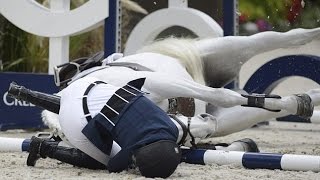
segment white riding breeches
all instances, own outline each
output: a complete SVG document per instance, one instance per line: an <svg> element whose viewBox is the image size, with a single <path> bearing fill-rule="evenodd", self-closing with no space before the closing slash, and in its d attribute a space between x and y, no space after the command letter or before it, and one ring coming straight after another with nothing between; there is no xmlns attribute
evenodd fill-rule
<svg viewBox="0 0 320 180"><path fill-rule="evenodd" d="M76 81L71 84L66 88L60 92L61 96L61 102L59 116L59 121L63 132L70 143L72 145L90 156L103 164L107 164L109 159L109 155L105 154L90 142L81 132L88 123L83 111L82 101L84 93L90 84L94 82L100 80L95 78L89 77L85 77ZM100 84L93 87L89 93L87 98L88 108L91 115L93 117L98 113L113 94L118 88L109 84ZM121 148L115 143L113 143L113 147L110 156L114 156Z"/></svg>

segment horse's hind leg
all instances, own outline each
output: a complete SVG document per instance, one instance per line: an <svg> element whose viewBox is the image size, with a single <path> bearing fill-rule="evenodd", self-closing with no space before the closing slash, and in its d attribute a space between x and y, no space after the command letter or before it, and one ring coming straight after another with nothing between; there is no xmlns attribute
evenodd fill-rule
<svg viewBox="0 0 320 180"><path fill-rule="evenodd" d="M295 29L284 33L276 32L263 32L250 36L232 36L208 39L200 40L195 42L196 47L200 53L204 66L204 73L207 84L213 87L221 87L235 78L238 74L242 65L252 57L259 54L281 48L286 48L296 46L303 45L315 39L320 38L320 28L316 28L314 29Z"/></svg>

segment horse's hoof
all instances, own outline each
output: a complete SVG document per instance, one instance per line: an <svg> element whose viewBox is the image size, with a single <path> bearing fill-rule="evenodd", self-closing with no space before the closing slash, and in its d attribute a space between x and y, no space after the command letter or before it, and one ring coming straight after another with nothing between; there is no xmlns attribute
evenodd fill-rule
<svg viewBox="0 0 320 180"><path fill-rule="evenodd" d="M246 145L246 152L260 152L260 151L257 145L254 140L253 140L249 138L243 138L245 139L241 139L233 142L233 143L235 142L239 142L243 144L245 147Z"/></svg>
<svg viewBox="0 0 320 180"><path fill-rule="evenodd" d="M257 128L265 126L268 126L270 124L269 121L262 121L264 122L260 122L252 126L252 128Z"/></svg>
<svg viewBox="0 0 320 180"><path fill-rule="evenodd" d="M199 143L195 146L199 149L213 150L217 150L216 149L217 146L221 146L224 147L224 150L232 150L227 148L232 145L233 146L232 149L234 152L234 147L236 146L238 150L236 151L254 152L260 152L260 151L256 143L252 139L248 138L243 138L245 139L242 139L235 141L230 144L224 143L213 144L207 143Z"/></svg>
<svg viewBox="0 0 320 180"><path fill-rule="evenodd" d="M196 143L196 148L200 149L211 150L216 150L216 148L217 144L205 143L198 143L197 145ZM223 143L224 144L220 146L226 147L230 144Z"/></svg>
<svg viewBox="0 0 320 180"><path fill-rule="evenodd" d="M297 100L298 108L297 106L297 111L296 115L300 116L300 117L308 119L313 115L314 107L314 106L311 99L309 95L305 94L295 94Z"/></svg>

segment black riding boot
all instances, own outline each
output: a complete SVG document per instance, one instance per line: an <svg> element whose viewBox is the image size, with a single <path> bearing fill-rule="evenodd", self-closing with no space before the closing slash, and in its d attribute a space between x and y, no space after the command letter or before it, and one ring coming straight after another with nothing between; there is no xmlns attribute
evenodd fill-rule
<svg viewBox="0 0 320 180"><path fill-rule="evenodd" d="M33 136L31 139L29 150L29 154L27 160L27 165L30 166L34 166L39 158L45 158L47 157L58 160L62 162L70 164L78 167L82 167L90 169L106 169L106 166L98 161L89 156L81 151L75 148L66 147L62 146L58 146L59 142L60 141L55 141L48 139L43 139Z"/></svg>

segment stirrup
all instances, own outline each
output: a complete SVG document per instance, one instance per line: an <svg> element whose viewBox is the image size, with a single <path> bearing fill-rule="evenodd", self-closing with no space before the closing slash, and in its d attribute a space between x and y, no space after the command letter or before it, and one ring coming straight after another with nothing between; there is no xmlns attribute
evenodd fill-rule
<svg viewBox="0 0 320 180"><path fill-rule="evenodd" d="M297 98L297 105L298 103L297 111L296 115L297 115L303 118L308 119L313 115L314 107L312 100L309 95L305 94L294 94Z"/></svg>
<svg viewBox="0 0 320 180"><path fill-rule="evenodd" d="M50 139L54 138L54 136L52 132L38 132L35 136L35 137L43 139Z"/></svg>
<svg viewBox="0 0 320 180"><path fill-rule="evenodd" d="M281 99L281 96L276 95L272 95L260 94L253 93L248 95L244 94L242 94L240 95L248 99L247 103L246 105L242 105L240 106L248 107L252 107L261 108L270 111L275 112L279 112L282 110L275 110L263 107L265 106L265 100L266 98Z"/></svg>

